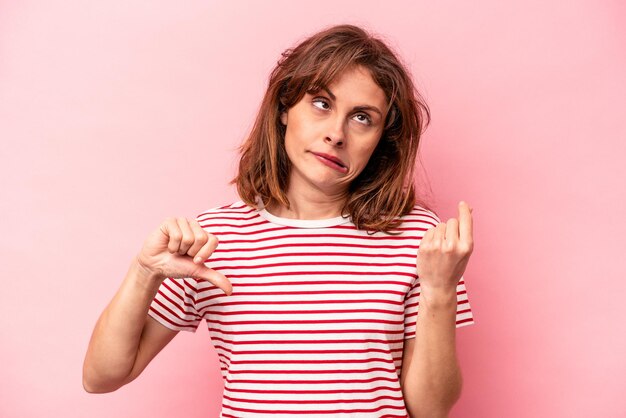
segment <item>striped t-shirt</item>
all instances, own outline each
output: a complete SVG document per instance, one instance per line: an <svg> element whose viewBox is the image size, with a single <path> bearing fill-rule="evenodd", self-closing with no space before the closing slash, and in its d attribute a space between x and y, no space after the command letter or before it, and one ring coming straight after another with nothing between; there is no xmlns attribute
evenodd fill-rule
<svg viewBox="0 0 626 418"><path fill-rule="evenodd" d="M357 230L351 220L340 217L318 220L301 220L274 216L262 207L258 210L240 201L205 211L196 218L207 232L218 237L220 244L204 264L225 275L232 284L233 293L230 297L210 282L191 278L164 280L149 309L151 316L169 329L195 332L202 319L206 320L210 337L219 357L224 385L221 418L242 417L408 417L399 381L401 373L404 340L415 336L420 286L416 271L417 250L424 232L441 221L436 214L416 205L395 231L404 231L402 235L393 236L380 232L368 235L366 231ZM463 277L457 285L456 328L474 323Z"/></svg>

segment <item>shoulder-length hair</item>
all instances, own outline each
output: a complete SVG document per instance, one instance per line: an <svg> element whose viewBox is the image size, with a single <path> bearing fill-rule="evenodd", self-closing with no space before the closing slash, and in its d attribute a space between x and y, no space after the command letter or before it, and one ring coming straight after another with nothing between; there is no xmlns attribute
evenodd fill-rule
<svg viewBox="0 0 626 418"><path fill-rule="evenodd" d="M237 176L228 184L236 184L240 198L249 205L258 208L257 196L263 200L265 206L278 202L289 209L290 205L286 193L291 164L284 146L286 127L280 123L280 114L298 103L306 93L313 93L331 84L333 79L355 64L367 68L373 79L385 93L388 103L384 128L378 144L365 168L350 184L342 213L350 216L357 229L387 232L401 224L399 217L408 214L416 203L429 210L428 205L415 196L414 170L421 134L430 121L430 110L415 87L409 74L399 59L383 41L374 37L358 26L344 24L327 28L309 37L294 48L286 48L270 75L267 89L251 132L239 149L241 156Z"/></svg>

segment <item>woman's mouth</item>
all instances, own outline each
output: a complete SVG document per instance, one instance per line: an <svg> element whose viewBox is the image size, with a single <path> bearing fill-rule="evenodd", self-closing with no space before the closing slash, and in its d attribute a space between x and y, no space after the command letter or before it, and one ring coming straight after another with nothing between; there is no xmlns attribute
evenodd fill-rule
<svg viewBox="0 0 626 418"><path fill-rule="evenodd" d="M313 153L316 158L321 162L326 165L342 173L347 173L347 168L342 166L335 162L321 156L317 154Z"/></svg>

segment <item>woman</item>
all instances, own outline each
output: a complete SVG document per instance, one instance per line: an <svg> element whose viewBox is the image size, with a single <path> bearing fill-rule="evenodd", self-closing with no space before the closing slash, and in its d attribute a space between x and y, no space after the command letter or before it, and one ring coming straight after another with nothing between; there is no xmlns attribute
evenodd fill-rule
<svg viewBox="0 0 626 418"><path fill-rule="evenodd" d="M455 328L474 323L462 276L472 250L470 207L461 201L458 216L444 223L414 195L413 170L421 133L428 122L429 113L402 64L385 44L354 25L338 25L319 32L285 53L270 76L269 86L251 134L242 147L238 176L233 179L242 200L202 212L196 219L168 218L146 239L118 292L97 321L85 359L83 383L88 392L111 392L132 381L180 330L195 332L201 320L206 319L225 382L222 417L286 416L446 416L460 395L461 377L455 353Z"/></svg>

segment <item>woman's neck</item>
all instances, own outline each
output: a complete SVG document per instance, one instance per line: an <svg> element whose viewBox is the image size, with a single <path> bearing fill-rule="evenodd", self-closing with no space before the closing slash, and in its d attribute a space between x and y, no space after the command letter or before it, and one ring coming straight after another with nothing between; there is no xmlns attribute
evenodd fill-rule
<svg viewBox="0 0 626 418"><path fill-rule="evenodd" d="M307 198L303 196L298 197L294 196L288 196L290 204L289 210L278 202L273 202L265 209L274 216L285 218L304 220L311 220L328 219L338 217L342 215L341 210L345 202L345 198L333 200L325 196L320 198Z"/></svg>

